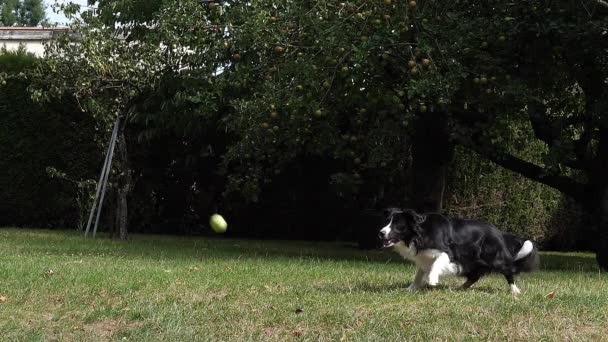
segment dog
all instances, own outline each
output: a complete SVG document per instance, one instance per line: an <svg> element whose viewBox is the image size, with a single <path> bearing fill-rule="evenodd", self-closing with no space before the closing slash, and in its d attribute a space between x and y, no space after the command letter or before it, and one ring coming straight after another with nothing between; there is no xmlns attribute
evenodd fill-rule
<svg viewBox="0 0 608 342"><path fill-rule="evenodd" d="M403 257L415 263L417 269L412 284L406 289L412 291L424 288L426 286L435 287L441 278L450 275L464 276L467 281L460 287L467 290L482 277L490 273L500 273L504 275L514 296L520 294L520 289L515 285L514 276L523 272L531 272L537 269L539 264L538 250L532 241L501 231L493 225L482 221L453 218L437 213L428 213L420 214L411 209L389 209L387 215L388 224L380 230L379 236L383 244L383 248L392 248Z"/></svg>

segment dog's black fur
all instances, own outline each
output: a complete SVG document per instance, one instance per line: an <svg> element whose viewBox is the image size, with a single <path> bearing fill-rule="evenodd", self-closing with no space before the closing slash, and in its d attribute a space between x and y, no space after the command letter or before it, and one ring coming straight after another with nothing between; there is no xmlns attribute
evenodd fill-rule
<svg viewBox="0 0 608 342"><path fill-rule="evenodd" d="M535 271L538 267L539 261L537 248L533 245L532 250L524 257L518 260L514 259L522 248L526 239L501 231L491 224L482 221L453 218L437 213L431 213L419 214L410 209L390 209L388 215L391 225L390 233L387 237L382 236L385 245L391 245L399 241L403 241L407 245L413 244L417 251L429 249L435 249L447 253L451 261L461 265L460 275L466 277L467 281L463 286L468 287L485 275L494 272L503 274L511 286L514 282L513 276L519 273Z"/></svg>

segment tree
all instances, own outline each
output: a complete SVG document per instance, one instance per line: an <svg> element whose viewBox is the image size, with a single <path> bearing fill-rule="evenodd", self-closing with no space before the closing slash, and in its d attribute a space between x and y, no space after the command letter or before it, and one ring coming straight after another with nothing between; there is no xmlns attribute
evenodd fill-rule
<svg viewBox="0 0 608 342"><path fill-rule="evenodd" d="M598 229L598 261L604 269L608 263L608 163L606 121L608 41L604 36L608 18L605 1L589 0L573 3L442 1L316 1L204 2L188 0L176 2L133 3L132 8L101 2L99 21L89 21L84 41L105 46L93 27L112 32L116 26L130 43L113 52L100 52L96 59L105 61L110 56L147 51L145 67L154 71L143 91L138 90L131 119L153 129L183 129L194 130L220 115L220 121L210 121L224 128L230 136L223 164L229 178L228 192L238 192L254 200L260 188L300 155L330 156L340 168L330 179L355 190L378 170L385 170L386 177L397 177L413 163L414 186L410 190L409 204L420 209L441 209L443 188L454 145L462 145L508 169L555 188L579 202L592 217ZM542 159L526 160L511 146L526 143L530 133L547 145ZM84 95L104 84L94 80ZM152 104L160 111L140 110ZM150 6L139 14L138 6ZM126 64L138 65L136 58ZM95 73L96 67L84 73Z"/></svg>
<svg viewBox="0 0 608 342"><path fill-rule="evenodd" d="M159 21L153 32L136 40L131 38L128 31L103 23L102 18L86 12L82 18L77 18L78 6L69 4L60 7L72 20L72 31L51 42L47 48L45 58L41 60L38 69L31 76L34 83L31 88L32 97L37 101L45 102L52 98L71 97L77 100L83 112L95 118L99 126L99 135L95 137L101 146L106 144L112 124L119 116L123 118L123 125L119 132L115 166L113 170L114 186L117 192L116 209L120 239L127 239L128 216L127 201L132 185L132 171L129 165L128 140L138 138L127 135L129 122L152 124L158 123L158 128L150 127L141 133L140 138L146 139L154 136L157 130L188 129L192 126L188 116L176 117L170 111L172 101L183 96L179 103L212 104L206 110L213 113L217 109L213 105L214 90L200 93L205 88L211 89L209 79L195 79L183 72L183 46L171 43L176 32L167 28L164 21ZM180 91L187 85L194 85L200 94L190 98ZM165 101L164 93L170 91L171 97ZM214 65L205 66L209 75ZM150 109L151 104L158 104L161 108ZM194 112L195 119L201 114ZM207 28L208 33L215 30Z"/></svg>
<svg viewBox="0 0 608 342"><path fill-rule="evenodd" d="M19 9L19 23L24 26L36 26L45 20L45 11L44 7L43 0L23 0Z"/></svg>
<svg viewBox="0 0 608 342"><path fill-rule="evenodd" d="M605 37L605 28L608 21L608 7L604 1L584 1L576 3L561 3L548 6L507 6L494 17L498 23L499 16L504 16L506 24L491 43L502 41L508 43L503 47L493 44L488 47L494 65L513 77L512 84L520 88L514 103L510 103L508 108L492 107L484 108L486 113L479 115L461 110L453 111L455 124L463 134L456 134L455 141L474 150L500 165L534 180L555 188L580 203L591 218L598 234L597 259L601 267L608 269L608 189L605 177L608 171L608 128L606 119L608 87L608 60L606 56L608 41ZM515 151L505 151L500 145L500 139L506 139L503 127L512 120L527 122L538 140L546 144L547 150L544 160L531 161L520 158ZM487 60L476 59L471 62L487 64ZM478 127L470 124L472 120Z"/></svg>
<svg viewBox="0 0 608 342"><path fill-rule="evenodd" d="M34 83L31 87L32 97L37 101L45 102L52 98L71 97L77 101L82 111L88 113L97 121L99 135L95 137L101 147L106 145L113 122L120 116L128 115L132 109L134 99L151 84L155 67L147 64L150 60L146 50L134 51L115 34L114 30L95 25L95 17L84 15L91 24L85 26L81 20L75 19L73 27L78 34L65 34L49 45L46 52L46 58L42 60L32 78ZM131 184L131 175L128 165L127 139L125 135L123 126L119 133L116 166L113 171L113 182L117 185L117 213L122 216L116 220L120 223L119 234L121 239L127 239L127 220L126 198ZM77 6L68 5L63 7L67 15L73 18L78 11Z"/></svg>
<svg viewBox="0 0 608 342"><path fill-rule="evenodd" d="M0 0L0 25L5 26L26 26L33 27L38 25L45 20L45 13L43 0Z"/></svg>
<svg viewBox="0 0 608 342"><path fill-rule="evenodd" d="M416 206L440 208L443 177L454 144L462 144L489 159L526 177L553 187L579 202L593 219L600 242L597 248L598 263L605 269L608 265L608 190L606 178L608 162L608 135L606 131L608 43L604 33L608 20L605 1L590 1L546 6L497 2L385 2L381 3L349 2L294 3L285 1L262 4L212 6L226 12L251 11L230 27L230 48L233 54L233 72L225 75L246 89L234 103L238 109L228 123L241 138L229 152L228 160L243 160L243 156L267 154L265 159L252 161L258 174L268 174L294 155L284 151L305 150L322 154L332 153L348 165L348 155L355 156L349 170L377 168L379 160L391 165L389 144L381 142L383 154L371 149L379 136L412 137L415 183L432 186L412 190L415 198L424 200ZM514 138L508 128L515 123L523 123L548 147L543 160L523 160L515 150L505 150L503 141ZM395 129L402 120L414 130ZM341 135L348 137L349 143L339 143ZM394 146L405 145L398 138Z"/></svg>

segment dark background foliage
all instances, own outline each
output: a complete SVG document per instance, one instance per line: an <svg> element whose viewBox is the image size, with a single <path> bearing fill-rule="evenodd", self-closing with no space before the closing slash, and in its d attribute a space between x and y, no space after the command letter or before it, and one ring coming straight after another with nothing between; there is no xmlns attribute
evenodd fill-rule
<svg viewBox="0 0 608 342"><path fill-rule="evenodd" d="M130 139L131 164L137 179L131 197L130 227L132 232L171 234L208 234L207 219L213 212L225 213L231 227L229 235L256 238L343 240L358 241L362 247L374 247L377 228L382 222L381 209L394 205L407 205L406 191L411 182L407 166L401 177L393 177L382 168L369 169L353 178L341 172L343 163L332 158L315 155L301 155L283 167L252 201L226 191L227 177L221 161L230 137L211 123L208 129L194 136L167 133L148 140ZM13 77L0 88L0 172L0 225L54 228L74 228L82 225L80 211L88 209L90 198L78 203L82 182L98 178L104 151L90 138L99 134L91 117L83 114L73 100L66 98L43 106L31 101L26 78ZM499 167L459 149L450 168L446 199L448 213L460 216L481 218L495 223L504 229L529 236L553 248L569 249L587 247L584 241L573 239L575 228L584 220L580 213L557 192ZM32 65L32 56L5 52L0 58L4 72L17 75ZM104 230L113 224L111 204L106 203ZM129 127L129 136L136 137L146 130L135 124ZM542 150L542 146L531 144L526 152L532 156ZM108 193L108 203L114 200L111 189ZM64 176L48 171L51 167Z"/></svg>
<svg viewBox="0 0 608 342"><path fill-rule="evenodd" d="M8 78L0 88L0 171L0 214L2 225L10 225L44 227L76 227L78 223L78 208L75 204L79 186L73 180L94 178L102 158L96 144L91 138L95 133L95 123L91 117L83 115L74 102L68 98L51 102L43 106L33 102L27 89L29 83L25 78ZM33 64L34 58L22 52L5 53L0 56L0 72L8 72L17 75ZM72 180L52 177L48 171L49 166L69 175Z"/></svg>
<svg viewBox="0 0 608 342"><path fill-rule="evenodd" d="M359 241L362 246L373 247L382 208L393 205L445 211L453 215L485 219L506 230L532 237L550 249L596 249L601 266L608 263L608 198L608 143L606 70L608 8L603 1L558 2L392 1L309 2L277 1L248 4L230 1L204 2L189 0L174 2L138 1L99 1L98 17L88 15L74 24L82 38L75 44L65 37L52 42L45 59L26 76L13 69L2 89L10 106L2 106L4 162L11 175L5 182L7 214L0 224L81 227L113 119L120 113L128 113L128 125L117 146L123 151L113 171L103 229L112 229L128 194L128 220L121 220L121 238L126 238L126 221L130 231L185 234L206 233L208 216L217 211L229 218L231 235L264 238L342 239ZM11 182L20 176L35 179L30 183L57 187L45 198L51 208L62 200L77 215L59 215L63 221L27 213L41 206L19 198L33 193ZM34 157L37 165L26 165L23 149L28 156ZM49 145L61 152L51 159ZM52 128L36 135L38 125ZM24 94L27 87L36 103Z"/></svg>

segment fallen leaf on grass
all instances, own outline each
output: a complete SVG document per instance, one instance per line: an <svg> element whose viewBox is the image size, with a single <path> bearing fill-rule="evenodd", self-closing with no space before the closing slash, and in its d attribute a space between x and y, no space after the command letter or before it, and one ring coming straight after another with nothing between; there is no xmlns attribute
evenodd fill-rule
<svg viewBox="0 0 608 342"><path fill-rule="evenodd" d="M6 302L8 299L6 296L0 296L0 303Z"/></svg>
<svg viewBox="0 0 608 342"><path fill-rule="evenodd" d="M185 282L179 279L178 278L175 282L176 285L184 285L185 283Z"/></svg>
<svg viewBox="0 0 608 342"><path fill-rule="evenodd" d="M553 299L555 297L555 293L553 292L551 292L545 295L546 300L547 299Z"/></svg>
<svg viewBox="0 0 608 342"><path fill-rule="evenodd" d="M302 336L303 333L301 329L298 329L293 332L293 336L298 337Z"/></svg>

